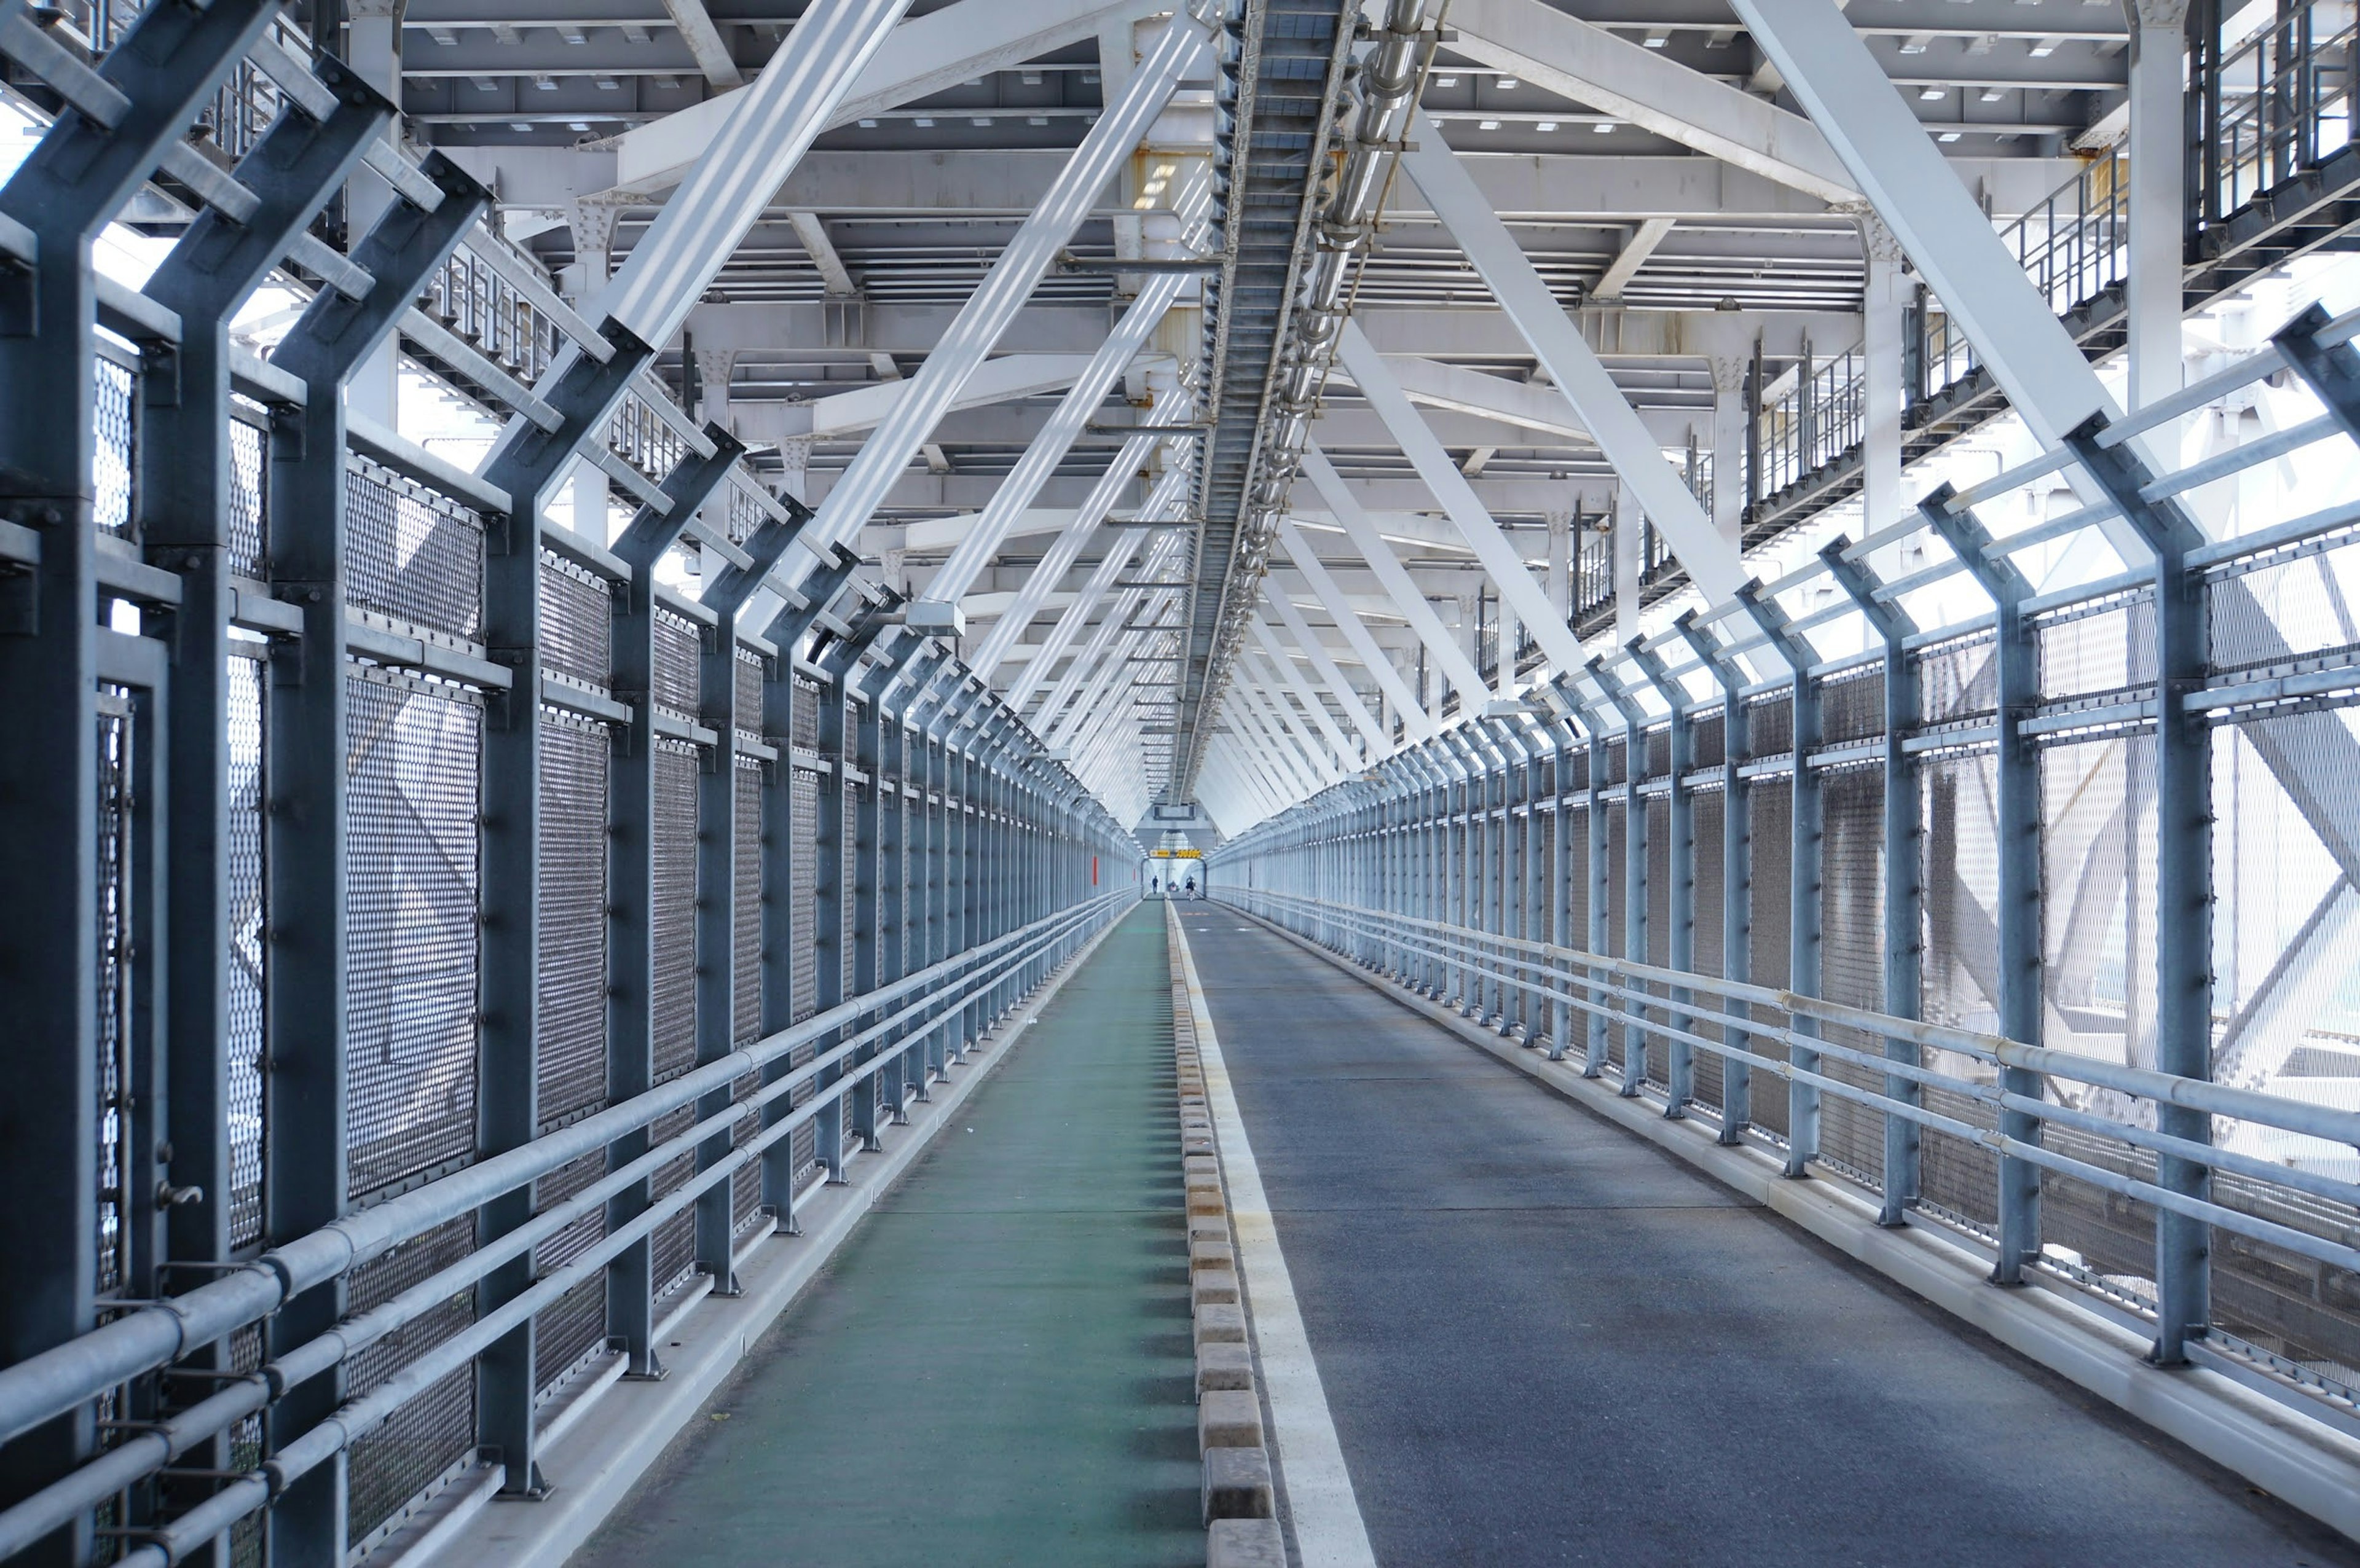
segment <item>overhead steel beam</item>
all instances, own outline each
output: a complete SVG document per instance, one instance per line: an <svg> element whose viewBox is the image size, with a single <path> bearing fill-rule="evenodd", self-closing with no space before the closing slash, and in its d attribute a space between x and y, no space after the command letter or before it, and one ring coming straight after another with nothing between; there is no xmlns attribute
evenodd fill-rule
<svg viewBox="0 0 2360 1568"><path fill-rule="evenodd" d="M1149 50L1120 97L1109 104L1040 206L1018 230L951 327L912 378L912 387L880 425L823 504L808 535L816 549L849 539L887 495L895 479L1018 312L1093 203L1099 190L1132 150L1205 48L1204 25L1184 13L1175 16Z"/></svg>
<svg viewBox="0 0 2360 1568"><path fill-rule="evenodd" d="M852 299L861 294L859 284L842 260L818 212L799 209L788 212L788 219L797 239L823 279L827 293L831 298ZM668 4L693 4L695 0L667 0Z"/></svg>
<svg viewBox="0 0 2360 1568"><path fill-rule="evenodd" d="M1150 278L1118 324L1024 452L961 543L910 612L923 625L963 630L956 603L1000 549L1018 516L1032 502L1133 358L1141 351L1190 279L1168 274Z"/></svg>
<svg viewBox="0 0 2360 1568"><path fill-rule="evenodd" d="M1809 122L1761 98L1538 0L1454 0L1448 17L1459 35L1453 50L1492 65L1577 103L1585 103L1741 169L1835 203L1859 196L1841 159ZM1838 7L1822 0L1805 0L1850 30ZM1892 83L1880 71L1877 86L1890 96Z"/></svg>
<svg viewBox="0 0 2360 1568"><path fill-rule="evenodd" d="M663 0L663 5L699 70L711 85L727 90L741 86L744 78L702 0Z"/></svg>
<svg viewBox="0 0 2360 1568"><path fill-rule="evenodd" d="M827 120L831 128L957 85L978 76L1095 37L1103 19L1119 15L1139 15L1152 8L1137 0L1050 0L1019 5L1000 0L964 0L895 27L884 50L861 64L847 93ZM616 185L606 195L646 199L681 183L718 147L744 106L734 94L714 98L615 137ZM778 169L770 185L774 191L787 171Z"/></svg>
<svg viewBox="0 0 2360 1568"><path fill-rule="evenodd" d="M1475 495L1465 474L1458 468L1357 327L1348 321L1339 338L1338 358L1494 582L1502 597L1531 629L1546 655L1558 670L1569 672L1582 667L1585 657L1579 639L1549 605L1546 591L1504 537L1499 526Z"/></svg>
<svg viewBox="0 0 2360 1568"><path fill-rule="evenodd" d="M1623 290L1673 230L1675 220L1668 217L1652 217L1642 222L1586 295L1589 299L1604 302L1619 299Z"/></svg>
<svg viewBox="0 0 2360 1568"><path fill-rule="evenodd" d="M1413 741L1431 737L1437 730L1437 723L1383 652L1292 519L1282 519L1279 528L1280 541L1297 570L1328 611L1361 661L1404 720L1406 733Z"/></svg>
<svg viewBox="0 0 2360 1568"><path fill-rule="evenodd" d="M1249 629L1273 670L1320 732L1342 768L1359 766L1361 757L1329 713L1326 702L1305 679L1291 657L1278 643L1266 625L1257 614L1249 623Z"/></svg>
<svg viewBox="0 0 2360 1568"><path fill-rule="evenodd" d="M1011 687L1008 699L1011 706L1020 706L1048 677L1050 664L1079 632L1096 601L1110 590L1137 550L1142 536L1127 532L1120 537L1060 616L1042 649L1028 665L1023 676ZM1006 658L1007 648L1021 627L1019 610L1028 621L1049 589L1044 561L1020 593L1018 604L996 625L978 657L978 671L987 671ZM1188 477L1185 469L1175 468L1164 476L1142 509L1142 516L1161 516L1187 494ZM1038 584L1040 588L1031 609L1024 609L1024 599Z"/></svg>
<svg viewBox="0 0 2360 1568"><path fill-rule="evenodd" d="M1430 120L1421 113L1404 165L1598 443L1699 589L1715 601L1725 600L1746 577L1735 545L1721 536L1579 330L1575 327Z"/></svg>
<svg viewBox="0 0 2360 1568"><path fill-rule="evenodd" d="M1361 735L1371 760L1393 750L1393 745L1384 726L1370 710L1298 607L1266 579L1264 594L1295 642L1311 662L1347 716Z"/></svg>
<svg viewBox="0 0 2360 1568"><path fill-rule="evenodd" d="M1315 443L1306 448L1303 469L1329 506L1340 526L1431 655L1450 685L1460 693L1463 703L1481 704L1487 686L1472 660L1442 624L1425 597L1356 501L1323 452Z"/></svg>

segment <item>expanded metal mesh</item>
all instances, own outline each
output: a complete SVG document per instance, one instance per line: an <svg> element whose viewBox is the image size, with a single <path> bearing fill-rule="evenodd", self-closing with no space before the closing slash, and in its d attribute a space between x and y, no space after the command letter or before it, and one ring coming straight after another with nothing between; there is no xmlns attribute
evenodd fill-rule
<svg viewBox="0 0 2360 1568"><path fill-rule="evenodd" d="M1880 667L1870 667L1833 675L1819 686L1822 743L1832 746L1881 735L1884 728L1884 670Z"/></svg>
<svg viewBox="0 0 2360 1568"><path fill-rule="evenodd" d="M761 1031L761 895L763 844L761 828L764 768L757 759L740 757L735 772L733 802L735 813L732 901L733 962L732 1038L738 1044L758 1040Z"/></svg>
<svg viewBox="0 0 2360 1568"><path fill-rule="evenodd" d="M479 869L478 831L483 709L467 695L364 669L348 680L347 917L347 1113L350 1182L355 1195L366 1194L467 1157L475 1145Z"/></svg>
<svg viewBox="0 0 2360 1568"><path fill-rule="evenodd" d="M1922 722L1930 724L1952 723L1987 716L1996 711L1997 678L1994 658L1994 636L1987 630L1945 640L1923 649L1916 658Z"/></svg>
<svg viewBox="0 0 2360 1568"><path fill-rule="evenodd" d="M400 1407L389 1420L353 1443L348 1460L349 1541L361 1541L474 1449L476 1384L473 1366L462 1366ZM475 1220L465 1216L437 1227L354 1269L348 1277L350 1309L357 1312L382 1304L465 1258L475 1248ZM470 1286L351 1356L345 1364L349 1397L364 1397L437 1345L468 1327L475 1316L475 1288Z"/></svg>
<svg viewBox="0 0 2360 1568"><path fill-rule="evenodd" d="M1884 769L1873 764L1831 768L1821 776L1822 831L1820 893L1822 995L1831 1001L1882 1011ZM1831 1093L1822 1096L1820 1148L1822 1155L1870 1187L1882 1187L1884 1114ZM1884 1074L1830 1056L1822 1058L1822 1072L1841 1082L1881 1090ZM1821 1032L1830 1042L1877 1056L1885 1049L1882 1038L1830 1023Z"/></svg>
<svg viewBox="0 0 2360 1568"><path fill-rule="evenodd" d="M553 1127L605 1103L606 1083L607 943L606 939L610 739L606 727L544 708L541 714L541 898L538 928L539 966L538 1114L542 1128Z"/></svg>
<svg viewBox="0 0 2360 1568"><path fill-rule="evenodd" d="M1716 709L1711 712L1691 715L1691 745L1694 766L1699 768L1720 766L1726 758L1727 719L1724 710Z"/></svg>
<svg viewBox="0 0 2360 1568"><path fill-rule="evenodd" d="M1671 891L1670 802L1666 797L1657 796L1645 800L1645 840L1643 846L1645 865L1646 928L1646 962L1662 966L1669 964L1671 930L1670 895ZM1666 1043L1657 1039L1648 1040L1644 1081L1661 1089L1668 1089ZM1659 1023L1670 1017L1665 1007L1649 1007L1647 1017ZM1651 991L1663 995L1663 987L1650 987Z"/></svg>
<svg viewBox="0 0 2360 1568"><path fill-rule="evenodd" d="M1751 851L1750 916L1753 941L1750 958L1753 984L1784 989L1791 976L1791 898L1792 780L1784 777L1756 779L1747 792ZM1753 1123L1783 1138L1789 1127L1787 1096L1783 1082L1763 1074L1755 1078L1750 1098ZM1755 1054L1784 1061L1787 1053L1784 1044L1755 1034L1749 1039ZM1756 1006L1754 1016L1765 1024L1778 1021L1773 1008ZM1758 705L1750 717L1758 724L1763 712Z"/></svg>
<svg viewBox="0 0 2360 1568"><path fill-rule="evenodd" d="M606 1279L598 1275L574 1288L535 1316L534 1377L536 1389L547 1390L559 1383L606 1340ZM605 1235L605 1217L603 1212L584 1215L539 1245L534 1251L535 1273L545 1275L579 1257ZM534 1212L545 1213L587 1189L606 1171L605 1155L594 1152L566 1165L535 1183Z"/></svg>
<svg viewBox="0 0 2360 1568"><path fill-rule="evenodd" d="M607 583L584 569L544 550L541 558L539 585L541 634L539 655L544 666L585 683L604 689L609 682L611 664L612 596Z"/></svg>
<svg viewBox="0 0 2360 1568"><path fill-rule="evenodd" d="M1925 760L1921 768L1923 925L1921 1012L1926 1020L1988 1033L1996 1030L1997 937L1996 757L1988 751L1949 753ZM1997 1165L1990 1150L1933 1129L1920 1134L1921 1202L1976 1228L1987 1230L1996 1224ZM1954 1091L1928 1087L1923 1097L1928 1109L1985 1129L1995 1127L1995 1114L1983 1102ZM1924 1064L1972 1083L1989 1083L1994 1074L1982 1063L1955 1052L1928 1051Z"/></svg>
<svg viewBox="0 0 2360 1568"><path fill-rule="evenodd" d="M240 418L229 424L230 486L227 523L228 564L233 572L259 579L266 571L267 467L265 432L258 425Z"/></svg>
<svg viewBox="0 0 2360 1568"><path fill-rule="evenodd" d="M473 638L481 621L486 551L484 527L477 514L365 458L352 454L347 470L346 592L353 604L458 637Z"/></svg>
<svg viewBox="0 0 2360 1568"><path fill-rule="evenodd" d="M818 725L820 691L817 683L799 674L792 681L791 725L792 743L796 746L815 750L819 745Z"/></svg>
<svg viewBox="0 0 2360 1568"><path fill-rule="evenodd" d="M2210 662L2215 670L2239 671L2296 659L2333 658L2346 663L2360 648L2360 530L2347 530L2285 550L2244 559L2220 569L2205 585L2210 619Z"/></svg>
<svg viewBox="0 0 2360 1568"><path fill-rule="evenodd" d="M130 1128L134 1010L134 800L138 788L130 691L112 684L100 687L97 720L97 828L94 899L96 909L96 1012L94 1075L96 1091L95 1186L98 1201L95 1238L96 1290L103 1297L126 1285L131 1266L130 1214L126 1199L135 1162L126 1158Z"/></svg>
<svg viewBox="0 0 2360 1568"><path fill-rule="evenodd" d="M2151 592L2143 590L2079 605L2040 620L2033 629L2040 694L2045 701L2125 700L2142 685L2150 695L2156 670L2155 620Z"/></svg>
<svg viewBox="0 0 2360 1568"><path fill-rule="evenodd" d="M268 666L260 659L232 656L226 669L227 745L225 889L229 952L225 992L224 1106L229 1153L228 1240L234 1251L254 1246L261 1240L265 1141L263 1070L268 919L264 817L267 798L264 770Z"/></svg>
<svg viewBox="0 0 2360 1568"><path fill-rule="evenodd" d="M135 370L103 350L94 366L93 521L101 531L118 536L129 535L135 516L137 426Z"/></svg>
<svg viewBox="0 0 2360 1568"><path fill-rule="evenodd" d="M735 669L734 719L737 728L759 739L764 731L764 661L759 654L741 647L737 649Z"/></svg>
<svg viewBox="0 0 2360 1568"><path fill-rule="evenodd" d="M828 782L814 771L797 768L791 774L792 858L791 890L792 935L790 953L792 1003L791 1021L798 1024L817 1011L814 945L816 937L818 859L817 850L819 790Z"/></svg>
<svg viewBox="0 0 2360 1568"><path fill-rule="evenodd" d="M654 812L651 841L653 881L652 931L654 964L651 1037L655 1082L662 1082L691 1068L696 1058L695 935L698 752L695 746L659 737L653 755Z"/></svg>
<svg viewBox="0 0 2360 1568"><path fill-rule="evenodd" d="M685 618L660 606L654 611L652 649L652 690L656 702L683 716L694 717L699 713L700 633L696 626Z"/></svg>
<svg viewBox="0 0 2360 1568"><path fill-rule="evenodd" d="M1603 953L1612 956L1637 956L1627 953L1629 898L1627 825L1627 803L1619 796L1610 797L1603 804L1606 825L1605 855L1605 923ZM1608 1061L1618 1070L1624 1066L1624 1027L1619 1023L1609 1023L1606 1033Z"/></svg>
<svg viewBox="0 0 2360 1568"><path fill-rule="evenodd" d="M1724 899L1723 849L1724 799L1721 789L1698 789L1691 798L1694 852L1694 967L1699 974L1715 975L1722 974ZM1722 1059L1710 1051L1693 1052L1693 1093L1699 1102L1717 1110L1724 1105ZM1722 1030L1708 1012L1692 1016L1689 1028L1709 1040L1722 1040Z"/></svg>
<svg viewBox="0 0 2360 1568"><path fill-rule="evenodd" d="M1747 756L1757 758L1774 757L1792 751L1794 740L1793 717L1791 696L1774 695L1752 700L1743 704L1747 728Z"/></svg>

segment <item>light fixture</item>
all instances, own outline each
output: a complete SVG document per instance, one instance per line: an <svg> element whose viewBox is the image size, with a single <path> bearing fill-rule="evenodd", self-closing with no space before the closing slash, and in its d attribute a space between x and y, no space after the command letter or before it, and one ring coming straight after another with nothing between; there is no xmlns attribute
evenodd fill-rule
<svg viewBox="0 0 2360 1568"><path fill-rule="evenodd" d="M916 116L913 121L914 125L923 128L932 128L935 123L934 118L928 116Z"/></svg>
<svg viewBox="0 0 2360 1568"><path fill-rule="evenodd" d="M1459 84L1459 79L1455 76L1439 76L1434 79L1433 84L1439 88L1453 88Z"/></svg>
<svg viewBox="0 0 2360 1568"><path fill-rule="evenodd" d="M1494 131L1500 129L1502 122L1496 119L1483 119L1479 122L1479 129L1486 131Z"/></svg>
<svg viewBox="0 0 2360 1568"><path fill-rule="evenodd" d="M859 128L868 129L876 129L880 122L874 118L862 118L858 123Z"/></svg>
<svg viewBox="0 0 2360 1568"><path fill-rule="evenodd" d="M1497 79L1496 85L1501 91L1514 90L1520 86L1520 80L1513 76L1504 76Z"/></svg>
<svg viewBox="0 0 2360 1568"><path fill-rule="evenodd" d="M1928 85L1920 88L1918 94L1919 101L1935 102L1946 99L1948 88L1938 85Z"/></svg>
<svg viewBox="0 0 2360 1568"><path fill-rule="evenodd" d="M1617 128L1617 122L1612 120L1601 121L1594 127L1595 134L1608 134Z"/></svg>
<svg viewBox="0 0 2360 1568"><path fill-rule="evenodd" d="M1961 138L1961 133L1954 131L1948 131L1940 134L1937 138L1939 142L1946 144L1958 142Z"/></svg>
<svg viewBox="0 0 2360 1568"><path fill-rule="evenodd" d="M1541 132L1556 132L1559 127L1559 122L1552 120L1544 120L1538 122L1535 128Z"/></svg>

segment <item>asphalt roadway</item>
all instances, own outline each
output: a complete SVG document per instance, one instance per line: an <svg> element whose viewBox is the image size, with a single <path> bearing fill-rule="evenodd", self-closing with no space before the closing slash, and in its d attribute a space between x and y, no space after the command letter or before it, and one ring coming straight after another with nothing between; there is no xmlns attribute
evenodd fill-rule
<svg viewBox="0 0 2360 1568"><path fill-rule="evenodd" d="M1369 1535L1380 1564L1843 1565L2031 1564L2160 1568L2360 1563L2343 1539L1927 1304L1646 1142L1551 1094L1349 975L1218 904L1178 904Z"/></svg>

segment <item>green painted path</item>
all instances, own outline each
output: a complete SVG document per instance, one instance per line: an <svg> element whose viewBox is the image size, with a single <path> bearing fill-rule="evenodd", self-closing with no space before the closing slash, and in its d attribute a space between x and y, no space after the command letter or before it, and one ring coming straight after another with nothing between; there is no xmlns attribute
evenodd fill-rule
<svg viewBox="0 0 2360 1568"><path fill-rule="evenodd" d="M1177 1152L1166 942L1159 903L1127 916L844 1248L818 1282L782 1317L700 1421L574 1561L593 1568L1071 1564L1105 1568L1203 1563L1181 1173Z"/></svg>

